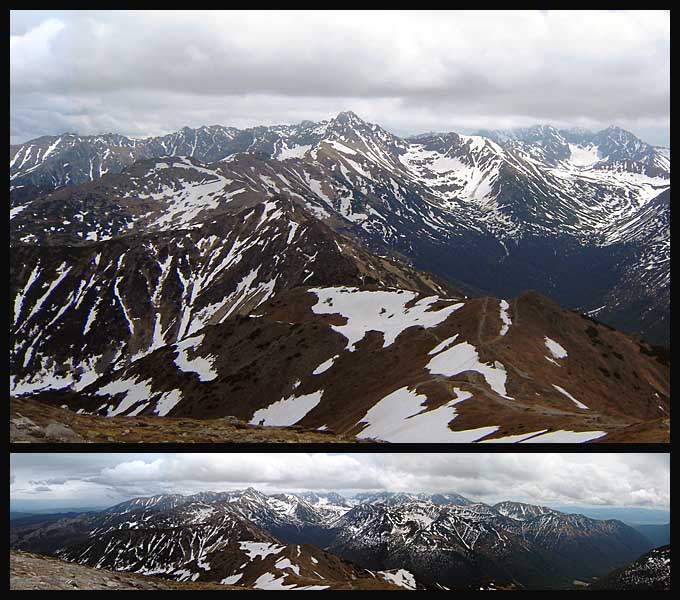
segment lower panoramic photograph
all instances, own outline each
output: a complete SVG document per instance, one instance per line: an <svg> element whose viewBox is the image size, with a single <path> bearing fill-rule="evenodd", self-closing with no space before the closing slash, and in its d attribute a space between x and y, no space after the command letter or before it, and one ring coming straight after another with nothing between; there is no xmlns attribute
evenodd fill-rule
<svg viewBox="0 0 680 600"><path fill-rule="evenodd" d="M133 453L19 453L10 455L10 589L138 589L393 590L670 589L670 454L392 453Z"/></svg>

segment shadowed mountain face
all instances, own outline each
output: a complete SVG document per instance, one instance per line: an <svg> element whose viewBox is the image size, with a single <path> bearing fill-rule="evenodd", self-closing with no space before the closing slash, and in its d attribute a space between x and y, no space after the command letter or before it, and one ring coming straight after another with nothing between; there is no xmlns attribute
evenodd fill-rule
<svg viewBox="0 0 680 600"><path fill-rule="evenodd" d="M247 152L226 146L221 160L206 165L188 156L147 157L75 186L70 184L34 198L19 185L48 185L43 181L19 183L21 176L37 177L44 163L21 167L28 146L13 155L10 285L11 322L11 393L102 416L145 415L210 418L233 416L255 424L311 427L391 441L667 441L669 412L668 353L615 332L599 322L617 313L621 329L634 321L663 328L667 318L669 163L617 131L580 141L575 133L539 130L521 141L448 134L402 140L348 112L331 121L295 127L252 130ZM596 321L565 310L527 287L542 291L571 306L585 307L596 296ZM463 290L507 290L504 300L480 293L466 298ZM620 142L615 153L603 140L610 135ZM166 153L185 147L165 141Z"/></svg>
<svg viewBox="0 0 680 600"><path fill-rule="evenodd" d="M666 545L670 543L670 523L664 524L647 524L633 525L634 528L641 533L651 542L653 546L658 547Z"/></svg>
<svg viewBox="0 0 680 600"><path fill-rule="evenodd" d="M197 582L210 581L253 587L268 585L290 586L375 587L391 583L397 586L466 589L472 587L546 588L569 587L574 579L596 577L627 563L649 548L649 542L638 532L617 520L600 521L539 506L507 502L491 506L473 502L457 494L367 494L347 500L337 493L263 494L251 488L243 491L198 493L192 496L164 495L133 499L102 512L11 521L10 547L50 555L86 565Z"/></svg>
<svg viewBox="0 0 680 600"><path fill-rule="evenodd" d="M670 579L671 567L670 544L650 551L625 567L615 570L600 578L590 586L590 589L599 590L605 589L614 590L648 590L653 591L670 590Z"/></svg>

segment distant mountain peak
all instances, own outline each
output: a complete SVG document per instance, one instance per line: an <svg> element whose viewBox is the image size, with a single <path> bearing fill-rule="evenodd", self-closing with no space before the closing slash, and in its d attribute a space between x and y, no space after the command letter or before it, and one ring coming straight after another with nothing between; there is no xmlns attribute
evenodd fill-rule
<svg viewBox="0 0 680 600"><path fill-rule="evenodd" d="M365 123L357 114L350 110L346 111L342 111L333 119L336 121L342 123Z"/></svg>
<svg viewBox="0 0 680 600"><path fill-rule="evenodd" d="M611 124L610 124L601 131L612 133L617 133L624 134L633 135L632 133L625 129L617 125Z"/></svg>

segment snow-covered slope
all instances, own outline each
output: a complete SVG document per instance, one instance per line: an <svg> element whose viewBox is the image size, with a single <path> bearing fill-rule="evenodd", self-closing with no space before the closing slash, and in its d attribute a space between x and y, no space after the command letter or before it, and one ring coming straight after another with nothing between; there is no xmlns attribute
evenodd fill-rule
<svg viewBox="0 0 680 600"><path fill-rule="evenodd" d="M162 414L174 417L218 418L232 416L255 425L298 426L393 442L467 442L522 443L608 441L608 437L631 435L633 439L667 439L670 406L667 365L647 347L638 345L624 335L560 308L539 295L529 293L504 303L494 298L459 298L374 285L370 286L297 287L276 295L247 314L204 326L178 343L173 341L83 386L77 393L49 391L36 398L86 413L102 415Z"/></svg>
<svg viewBox="0 0 680 600"><path fill-rule="evenodd" d="M599 521L536 506L505 502L493 507L477 503L469 506L449 505L440 506L423 500L405 500L395 504L362 504L354 508L335 523L335 536L329 549L341 555L377 568L383 565L402 564L424 578L452 586L460 586L462 582L494 581L498 583L520 582L524 586L539 587L552 580L553 586L563 577L593 575L605 572L613 565L621 564L647 546L647 541L633 529L618 521ZM523 508L517 519L507 514L510 505Z"/></svg>
<svg viewBox="0 0 680 600"><path fill-rule="evenodd" d="M261 506L276 506L276 501L250 489L242 492L205 494L185 498L181 503L176 496L134 500L101 513L89 513L61 520L46 527L15 524L13 546L56 556L62 559L94 567L164 577L180 581L213 582L254 589L303 590L347 589L393 589L417 587L414 577L407 581L395 580L399 573L392 572L378 573L370 572L317 548L307 545L283 543L254 524L254 520L243 517L243 508L256 502ZM264 520L256 511L252 516Z"/></svg>
<svg viewBox="0 0 680 600"><path fill-rule="evenodd" d="M433 134L406 141L347 112L323 123L249 130L248 136L222 131L234 146L215 144L195 156L227 155L209 164L182 155L145 158L80 185L62 187L37 197L13 189L10 227L11 394L43 393L42 398L77 410L104 415L236 416L254 424L289 426L299 424L396 442L583 442L617 436L666 440L668 432L668 364L662 351L628 339L550 304L525 290L536 288L594 318L662 340L667 333L670 281L669 166L640 141L616 128L593 134L542 127L511 138ZM418 267L461 281L479 297L472 300ZM180 143L165 141L164 153L184 151ZM501 298L485 297L483 289L504 290ZM353 398L350 410L344 410L341 398Z"/></svg>
<svg viewBox="0 0 680 600"><path fill-rule="evenodd" d="M411 257L419 267L498 295L514 295L530 287L547 294L566 305L588 311L599 309L598 318L623 323L616 315L625 312L626 329L651 336L654 342L667 341L667 331L650 330L642 307L649 299L649 286L639 283L629 264L642 253L649 268L667 275L669 265L636 233L651 201L670 188L670 158L619 127L594 132L539 126L511 132L479 132L483 135L431 134L403 140L347 111L326 122L236 130L216 127L184 130L163 138L131 140L117 136L42 138L11 149L13 239L42 243L61 239L65 232L91 241L127 232L186 225L231 202L247 203L250 194L282 192L313 209L314 214L340 230L350 230L372 248L390 248ZM34 206L29 199L45 187L96 181L107 184L82 188L87 201L75 213L66 209L80 198L64 191ZM137 160L183 154L193 157L183 178L175 175L177 162L168 158L169 171L160 174L158 164L144 161L137 167L130 166ZM79 173L55 175L51 165L65 151L83 156ZM136 173L134 180L111 184L122 170ZM652 320L669 312L655 302ZM668 237L668 226L661 223L656 233ZM97 205L107 206L106 215L91 209ZM214 163L200 167L196 160Z"/></svg>
<svg viewBox="0 0 680 600"><path fill-rule="evenodd" d="M364 251L349 239L341 237L281 195L233 213L219 213L199 227L183 226L145 235L133 234L101 242L80 243L71 242L47 248L23 242L12 251L10 295L13 308L11 332L13 337L11 390L16 394L69 387L78 390L109 370L126 365L168 344L178 352L176 367L186 371L197 371L210 378L210 358L194 363L189 356L202 338L195 336L204 326L223 322L233 315L247 314L282 290L303 284L377 284L432 291L445 290L431 278L422 276L403 263L381 259ZM157 414L165 414L172 408L173 400L168 396ZM142 396L150 392L140 383L135 393ZM77 233L73 230L67 234L72 241Z"/></svg>

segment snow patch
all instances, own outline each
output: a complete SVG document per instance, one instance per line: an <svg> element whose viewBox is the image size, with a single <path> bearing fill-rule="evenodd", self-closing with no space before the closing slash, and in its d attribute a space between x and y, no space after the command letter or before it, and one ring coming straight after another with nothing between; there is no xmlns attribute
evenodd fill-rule
<svg viewBox="0 0 680 600"><path fill-rule="evenodd" d="M573 165L579 167L591 167L599 161L597 146L591 145L585 146L580 146L573 144L569 144L570 155L569 162Z"/></svg>
<svg viewBox="0 0 680 600"><path fill-rule="evenodd" d="M262 424L268 426L289 426L295 424L307 415L312 409L318 405L321 399L324 390L320 390L298 397L291 396L278 401L265 408L260 409L256 411L250 421L250 424Z"/></svg>
<svg viewBox="0 0 680 600"><path fill-rule="evenodd" d="M505 300L500 300L500 317L503 324L500 331L500 335L503 336L507 333L512 323L511 319L508 312L509 306L508 302Z"/></svg>
<svg viewBox="0 0 680 600"><path fill-rule="evenodd" d="M40 271L39 266L37 262L29 277L23 289L19 292L15 298L14 307L14 324L16 324L20 315L24 299L28 293L31 287L38 277Z"/></svg>
<svg viewBox="0 0 680 600"><path fill-rule="evenodd" d="M316 367L312 373L314 375L318 375L330 369L334 362L338 357L340 355L335 355Z"/></svg>
<svg viewBox="0 0 680 600"><path fill-rule="evenodd" d="M21 205L10 209L10 220L11 220L25 209L29 205Z"/></svg>
<svg viewBox="0 0 680 600"><path fill-rule="evenodd" d="M498 430L497 426L485 427L462 431L453 431L447 426L458 414L453 408L457 404L472 397L471 393L454 388L457 397L444 405L432 410L427 410L426 402L427 397L403 387L385 397L372 407L360 421L369 424L356 436L360 438L372 438L392 442L419 443L465 443L475 441Z"/></svg>
<svg viewBox="0 0 680 600"><path fill-rule="evenodd" d="M254 589L271 590L323 590L328 588L330 586L317 586L313 585L307 586L298 586L294 584L284 585L285 575L277 578L276 576L271 573L265 573L256 580L253 585Z"/></svg>
<svg viewBox="0 0 680 600"><path fill-rule="evenodd" d="M284 160L292 158L301 158L310 150L312 146L311 144L288 147L284 145L276 157L279 160Z"/></svg>
<svg viewBox="0 0 680 600"><path fill-rule="evenodd" d="M126 378L113 381L98 389L95 394L100 396L105 395L113 396L122 393L126 394L123 399L116 408L107 412L107 416L115 416L123 413L139 401L146 400L152 395L151 380L137 381L137 377Z"/></svg>
<svg viewBox="0 0 680 600"><path fill-rule="evenodd" d="M517 443L537 435L544 433L548 431L547 429L537 431L528 433L505 436L498 438L480 440L479 444L480 443Z"/></svg>
<svg viewBox="0 0 680 600"><path fill-rule="evenodd" d="M580 408L585 409L589 409L589 407L575 399L571 394L561 387L554 384L553 383L553 387L571 400Z"/></svg>
<svg viewBox="0 0 680 600"><path fill-rule="evenodd" d="M182 398L182 394L180 390L172 390L161 395L161 397L156 401L156 405L153 411L153 413L159 416L166 416Z"/></svg>
<svg viewBox="0 0 680 600"><path fill-rule="evenodd" d="M283 546L264 542L243 541L239 542L240 549L247 554L250 560L257 558L257 557L264 558L269 555L275 555L280 553L285 548Z"/></svg>
<svg viewBox="0 0 680 600"><path fill-rule="evenodd" d="M557 342L545 336L544 341L545 345L551 353L554 358L557 359L567 358L568 354L566 350Z"/></svg>
<svg viewBox="0 0 680 600"><path fill-rule="evenodd" d="M398 586L413 590L416 589L416 583L414 575L405 569L399 569L395 571L379 571L378 574L382 576L386 580L392 582Z"/></svg>
<svg viewBox="0 0 680 600"><path fill-rule="evenodd" d="M293 571L296 575L300 576L300 568L298 565L294 565L289 559L285 558L281 558L275 563L275 567L281 570L285 569L289 569Z"/></svg>
<svg viewBox="0 0 680 600"><path fill-rule="evenodd" d="M453 344L458 337L458 334L456 334L451 337L447 338L441 342L431 350L428 353L428 355L433 355L438 353L449 347L452 343Z"/></svg>
<svg viewBox="0 0 680 600"><path fill-rule="evenodd" d="M463 303L450 304L436 310L429 309L441 299L437 296L421 298L407 309L406 304L415 299L417 294L411 291L362 291L357 288L341 287L309 289L318 296L318 302L311 309L317 314L339 314L347 319L347 323L343 325L332 325L333 329L347 338L347 349L351 352L355 350L355 344L364 338L368 331L378 331L383 333L383 348L391 345L402 332L410 327L419 326L426 328L434 327L446 320L448 316L463 306Z"/></svg>
<svg viewBox="0 0 680 600"><path fill-rule="evenodd" d="M492 365L481 362L475 347L467 342L461 342L433 357L425 367L433 374L439 374L451 377L466 371L476 371L482 374L490 387L501 396L508 399L513 399L506 394L505 384L507 375L504 366L496 360Z"/></svg>
<svg viewBox="0 0 680 600"><path fill-rule="evenodd" d="M565 430L559 430L540 435L526 440L520 443L581 443L600 438L608 434L607 432L601 431L589 431L577 432Z"/></svg>
<svg viewBox="0 0 680 600"><path fill-rule="evenodd" d="M213 370L213 363L214 359L212 356L206 357L198 356L190 360L187 352L190 348L195 352L197 347L203 342L204 334L199 335L187 338L176 344L175 347L178 353L174 363L184 372L194 372L198 374L200 381L212 381L217 377L218 373Z"/></svg>

